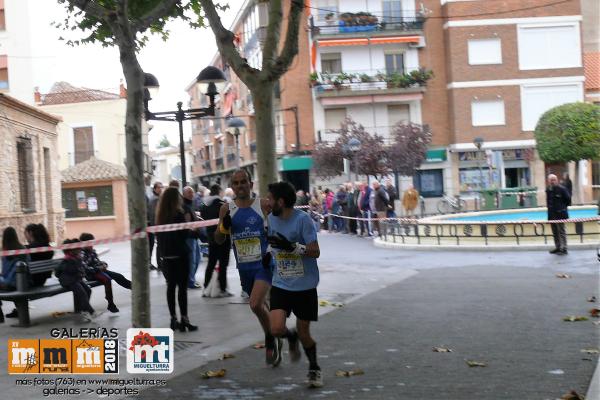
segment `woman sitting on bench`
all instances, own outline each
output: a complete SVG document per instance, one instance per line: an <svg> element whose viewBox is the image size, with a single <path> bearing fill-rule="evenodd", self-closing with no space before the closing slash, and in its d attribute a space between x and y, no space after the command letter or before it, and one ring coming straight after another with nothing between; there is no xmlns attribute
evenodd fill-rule
<svg viewBox="0 0 600 400"><path fill-rule="evenodd" d="M119 285L127 289L131 289L131 281L124 277L122 274L108 270L108 264L100 260L97 253L92 246L82 248L81 257L86 273L86 279L89 281L96 280L102 282L105 288L105 297L108 303L108 311L115 313L119 312L119 310L115 304L113 298L112 287L111 280L115 280ZM90 233L82 233L78 239L83 242L85 241L94 240L94 236Z"/></svg>
<svg viewBox="0 0 600 400"><path fill-rule="evenodd" d="M12 291L16 289L16 263L19 261L23 261L27 262L29 259L28 255L16 255L12 256L2 256L2 272L0 275L0 290L8 291ZM13 250L26 249L19 241L16 230L10 226L4 229L2 236L2 250ZM2 302L0 300L0 323L4 322L4 314L2 313L1 306Z"/></svg>

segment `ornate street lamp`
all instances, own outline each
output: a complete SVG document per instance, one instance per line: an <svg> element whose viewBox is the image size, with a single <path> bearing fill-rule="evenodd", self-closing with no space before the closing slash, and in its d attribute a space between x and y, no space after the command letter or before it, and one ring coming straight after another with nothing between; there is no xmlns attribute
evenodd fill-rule
<svg viewBox="0 0 600 400"><path fill-rule="evenodd" d="M240 155L239 138L240 134L243 134L246 128L245 122L241 118L234 117L227 119L227 127L232 129L227 130L233 135L235 139L236 155L236 168L240 168Z"/></svg>
<svg viewBox="0 0 600 400"><path fill-rule="evenodd" d="M215 96L219 94L224 88L226 84L226 80L225 76L221 70L212 66L208 66L201 71L195 80L199 85L200 92L203 93L209 97L209 103L208 107L183 110L182 108L183 102L177 102L177 111L153 112L149 111L148 104L152 97L157 95L159 84L155 76L149 73L145 73L144 78L144 108L146 121L150 120L163 121L178 121L179 131L182 187L186 186L187 182L186 177L186 168L183 132L183 121L202 118L215 115Z"/></svg>

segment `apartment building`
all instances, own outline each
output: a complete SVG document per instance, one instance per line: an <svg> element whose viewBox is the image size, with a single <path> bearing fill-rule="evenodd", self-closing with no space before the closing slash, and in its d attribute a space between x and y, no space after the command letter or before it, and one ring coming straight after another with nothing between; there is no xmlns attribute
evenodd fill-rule
<svg viewBox="0 0 600 400"><path fill-rule="evenodd" d="M253 174L256 163L256 132L253 102L251 92L217 53L210 64L223 70L229 83L217 99L217 110L214 118L192 121L193 176L196 182L206 185L217 182L224 186L228 185L231 172L239 165L248 168ZM279 169L282 178L292 182L296 187L308 190L312 163L310 153L314 148L313 111L311 93L308 81L310 63L308 33L306 29L300 29L299 52L288 71L280 80L274 91L274 118ZM235 35L236 44L241 55L248 60L251 66L260 69L262 61L262 45L268 20L267 3L248 0L241 7L230 29ZM207 105L208 98L198 91L198 85L194 82L186 89L190 96L190 107L202 107ZM236 130L228 127L227 117L237 117L244 121L246 127ZM283 18L281 39L283 44L287 27L287 19ZM284 2L284 16L289 13L290 2ZM308 24L308 13L304 13L301 27Z"/></svg>
<svg viewBox="0 0 600 400"><path fill-rule="evenodd" d="M390 127L401 120L430 125L433 135L426 161L413 178L415 185L426 198L435 198L447 193L467 196L480 189L536 186L541 190L545 186L544 177L547 172L574 172L574 166L544 165L535 151L534 129L540 116L555 105L584 100L584 73L582 60L581 27L582 18L579 0L557 3L551 0L493 2L480 0L316 0L311 3L311 61L314 74L313 101L316 137L324 142L334 140L333 131L347 115L359 122L371 132L389 139ZM585 173L579 176L580 184L589 186ZM587 171L586 161L579 165Z"/></svg>

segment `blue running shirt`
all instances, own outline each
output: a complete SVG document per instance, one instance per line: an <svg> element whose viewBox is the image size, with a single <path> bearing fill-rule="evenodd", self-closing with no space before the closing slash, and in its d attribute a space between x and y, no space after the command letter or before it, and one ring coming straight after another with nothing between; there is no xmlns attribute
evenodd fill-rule
<svg viewBox="0 0 600 400"><path fill-rule="evenodd" d="M317 262L315 258L297 255L281 251L274 248L272 252L275 263L272 285L285 290L294 291L301 291L316 288L319 282L319 272ZM269 235L275 235L279 233L286 237L290 242L297 242L304 245L317 241L317 234L313 222L308 213L295 209L289 219L285 219L269 214L268 218L269 224Z"/></svg>
<svg viewBox="0 0 600 400"><path fill-rule="evenodd" d="M240 208L233 202L228 203L232 220L231 233L231 237L235 256L237 263L237 268L241 270L249 270L262 269L262 256L266 251L268 245L264 225L265 221L260 204L260 198L256 197L250 207Z"/></svg>

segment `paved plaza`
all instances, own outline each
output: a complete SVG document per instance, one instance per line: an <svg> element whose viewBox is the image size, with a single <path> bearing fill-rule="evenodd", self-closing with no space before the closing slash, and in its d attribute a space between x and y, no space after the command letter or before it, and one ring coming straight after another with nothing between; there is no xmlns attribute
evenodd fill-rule
<svg viewBox="0 0 600 400"><path fill-rule="evenodd" d="M564 322L563 318L570 315L585 315L595 305L586 301L591 296L598 296L598 263L593 250L574 250L566 257L551 256L546 252L431 252L403 251L375 248L370 240L346 235L325 233L320 235L322 256L319 262L321 270L320 299L341 303L344 307L320 306L320 321L313 326L325 383L322 389L305 389L306 360L294 365L289 362L286 345L283 364L275 369L265 366L263 350L252 349L252 345L263 340L257 323L239 296L239 279L232 265L228 275L231 291L237 296L226 299L206 299L197 291L190 291L190 320L201 325L197 333L175 333L175 370L164 387L143 388L134 399L295 399L316 398L339 399L556 399L571 390L587 394L598 362L598 355L580 352L584 349L598 349L599 326L594 318L580 322ZM32 302L31 319L38 324L28 329L10 327L10 322L0 325L3 340L13 337L48 337L52 327L90 327L73 315L52 316L52 312L66 312L72 309L71 295L65 294ZM128 290L115 288L116 300L121 312L118 316L103 314L94 326L119 327L122 339L130 323L131 304ZM168 323L164 278L152 272L152 319L154 327L166 327ZM42 398L41 389L16 387L14 377L2 372L0 384L7 398ZM104 257L112 268L129 276L129 250L127 244L117 244ZM98 309L105 309L102 289L95 288L91 303ZM228 370L223 378L201 379L201 373L222 368ZM359 369L365 374L347 377L336 377L336 371ZM126 379L124 353L122 349L120 378ZM469 367L466 361L480 361L486 367ZM433 352L434 346L452 349L446 353ZM224 353L232 353L234 358L218 361ZM570 274L568 279L556 278L561 273ZM0 354L0 361L6 365L6 354ZM11 304L4 303L5 313Z"/></svg>

